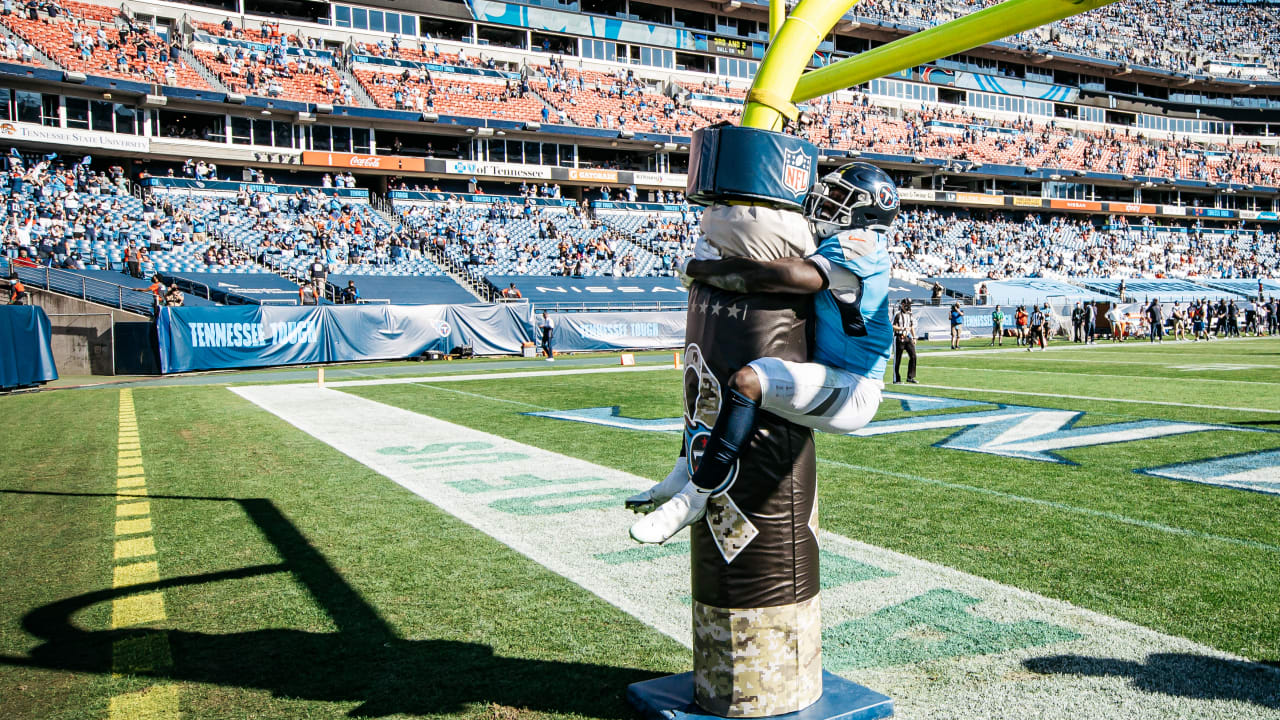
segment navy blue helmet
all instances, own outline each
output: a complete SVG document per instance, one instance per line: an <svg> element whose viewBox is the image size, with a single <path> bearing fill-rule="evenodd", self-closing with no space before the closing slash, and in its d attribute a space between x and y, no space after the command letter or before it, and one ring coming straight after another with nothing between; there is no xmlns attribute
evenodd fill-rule
<svg viewBox="0 0 1280 720"><path fill-rule="evenodd" d="M820 177L808 194L804 203L804 214L812 222L819 237L826 238L845 230L866 228L883 231L888 229L898 214L900 204L896 185L886 172L866 162L855 162L840 167Z"/></svg>

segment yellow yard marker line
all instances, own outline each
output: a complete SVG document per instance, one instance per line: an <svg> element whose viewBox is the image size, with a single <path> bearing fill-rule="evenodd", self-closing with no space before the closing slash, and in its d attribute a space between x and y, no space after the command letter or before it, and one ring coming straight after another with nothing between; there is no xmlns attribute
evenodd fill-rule
<svg viewBox="0 0 1280 720"><path fill-rule="evenodd" d="M138 518L117 520L115 524L115 533L117 536L150 533L152 529L151 517L142 517Z"/></svg>
<svg viewBox="0 0 1280 720"><path fill-rule="evenodd" d="M110 720L159 720L163 718L179 718L179 705L178 688L174 686L156 686L139 692L124 694L111 698L109 709Z"/></svg>
<svg viewBox="0 0 1280 720"><path fill-rule="evenodd" d="M113 587L117 588L135 585L158 582L159 578L157 562L147 561L123 565L119 565L114 568L113 575Z"/></svg>
<svg viewBox="0 0 1280 720"><path fill-rule="evenodd" d="M122 503L116 506L116 517L127 517L141 515L149 515L150 509L150 503L146 501L138 502Z"/></svg>
<svg viewBox="0 0 1280 720"><path fill-rule="evenodd" d="M150 535L145 537L115 541L114 558L118 560L139 557L153 556L156 552L153 539Z"/></svg>
<svg viewBox="0 0 1280 720"><path fill-rule="evenodd" d="M153 584L160 580L158 564L154 559L138 561L132 559L156 556L150 500L137 500L148 495L140 440L131 390L125 389L120 391L120 404L114 534L118 536L138 536L114 540L114 559L121 562L113 567L113 587L119 589ZM120 638L112 644L113 672L119 674L157 673L169 669L172 663L168 634L162 630L153 630ZM179 687L175 685L154 685L141 691L113 696L109 703L109 720L175 720L180 717ZM113 629L144 627L167 620L163 592L149 591L116 597L112 602L111 625Z"/></svg>

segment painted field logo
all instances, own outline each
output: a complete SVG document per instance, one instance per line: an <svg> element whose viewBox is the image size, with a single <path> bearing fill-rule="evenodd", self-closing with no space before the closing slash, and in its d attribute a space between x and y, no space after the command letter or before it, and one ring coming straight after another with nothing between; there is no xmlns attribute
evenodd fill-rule
<svg viewBox="0 0 1280 720"><path fill-rule="evenodd" d="M1271 433L1275 431L1227 425L1148 419L1107 424L1080 426L1085 413L1079 411L986 403L976 401L918 395L885 393L885 400L899 400L904 410L921 414L870 423L850 436L867 437L952 428L955 432L933 447L1042 462L1074 464L1059 453L1069 450L1204 432ZM1154 468L1137 469L1143 474L1280 495L1280 449ZM646 431L669 430L678 425L679 419L636 419L620 416L616 406L570 410L526 413L537 416ZM994 405L994 409L932 414L927 411Z"/></svg>

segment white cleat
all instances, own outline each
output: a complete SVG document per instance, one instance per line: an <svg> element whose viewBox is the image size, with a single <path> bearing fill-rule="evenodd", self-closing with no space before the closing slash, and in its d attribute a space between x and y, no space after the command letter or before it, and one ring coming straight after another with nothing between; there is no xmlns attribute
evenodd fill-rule
<svg viewBox="0 0 1280 720"><path fill-rule="evenodd" d="M631 527L630 536L637 542L647 544L663 544L683 529L703 517L710 494L689 482L670 499Z"/></svg>
<svg viewBox="0 0 1280 720"><path fill-rule="evenodd" d="M652 512L672 498L676 493L680 491L689 480L690 476L686 456L678 458L673 469L664 480L656 484L649 489L628 498L625 502L625 507L637 513L647 514Z"/></svg>

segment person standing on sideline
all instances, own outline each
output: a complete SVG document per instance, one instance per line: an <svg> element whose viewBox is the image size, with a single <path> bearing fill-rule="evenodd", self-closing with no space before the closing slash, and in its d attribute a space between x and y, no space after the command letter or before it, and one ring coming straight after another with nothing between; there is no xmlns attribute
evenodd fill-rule
<svg viewBox="0 0 1280 720"><path fill-rule="evenodd" d="M538 321L538 327L541 332L543 349L546 357L546 361L550 362L554 361L553 341L554 329L554 321L548 315L546 310L543 310Z"/></svg>
<svg viewBox="0 0 1280 720"><path fill-rule="evenodd" d="M1045 316L1040 306L1033 304L1029 322L1029 335L1027 341L1027 352L1033 351L1035 345L1039 343L1041 350L1045 349Z"/></svg>
<svg viewBox="0 0 1280 720"><path fill-rule="evenodd" d="M1113 303L1108 309L1104 316L1111 328L1113 342L1123 342L1125 338L1125 319L1118 309L1118 305Z"/></svg>
<svg viewBox="0 0 1280 720"><path fill-rule="evenodd" d="M1094 337L1097 319L1097 304L1095 300L1087 304L1085 311L1085 344L1094 344Z"/></svg>
<svg viewBox="0 0 1280 720"><path fill-rule="evenodd" d="M1073 342L1080 343L1084 341L1085 311L1081 303L1077 301L1071 315L1073 334Z"/></svg>
<svg viewBox="0 0 1280 720"><path fill-rule="evenodd" d="M1042 305L1042 312L1044 316L1044 322L1042 326L1043 336L1043 344L1050 342L1057 329L1056 318L1048 301L1045 301Z"/></svg>
<svg viewBox="0 0 1280 720"><path fill-rule="evenodd" d="M1146 312L1149 325L1149 342L1163 342L1163 315L1161 306L1158 300L1153 298L1150 303Z"/></svg>
<svg viewBox="0 0 1280 720"><path fill-rule="evenodd" d="M952 304L950 312L950 321L951 349L955 350L960 348L960 337L964 319L964 313L960 309L959 302Z"/></svg>
<svg viewBox="0 0 1280 720"><path fill-rule="evenodd" d="M901 363L904 352L908 355L908 369L906 382L913 384L918 383L915 378L917 363L916 341L917 331L917 324L912 311L911 300L904 298L900 303L898 312L893 318L893 328L895 339L894 362L894 376L893 383L898 385L902 382L900 370Z"/></svg>
<svg viewBox="0 0 1280 720"><path fill-rule="evenodd" d="M1002 311L999 305L996 305L992 315L992 333L990 346L1003 345L1003 323L1005 319L1005 315Z"/></svg>
<svg viewBox="0 0 1280 720"><path fill-rule="evenodd" d="M1175 302L1172 308L1170 318L1172 321L1175 340L1185 340L1185 315L1179 303Z"/></svg>
<svg viewBox="0 0 1280 720"><path fill-rule="evenodd" d="M1015 332L1018 346L1022 346L1026 343L1028 322L1029 317L1026 312L1025 307L1020 305L1015 312Z"/></svg>

